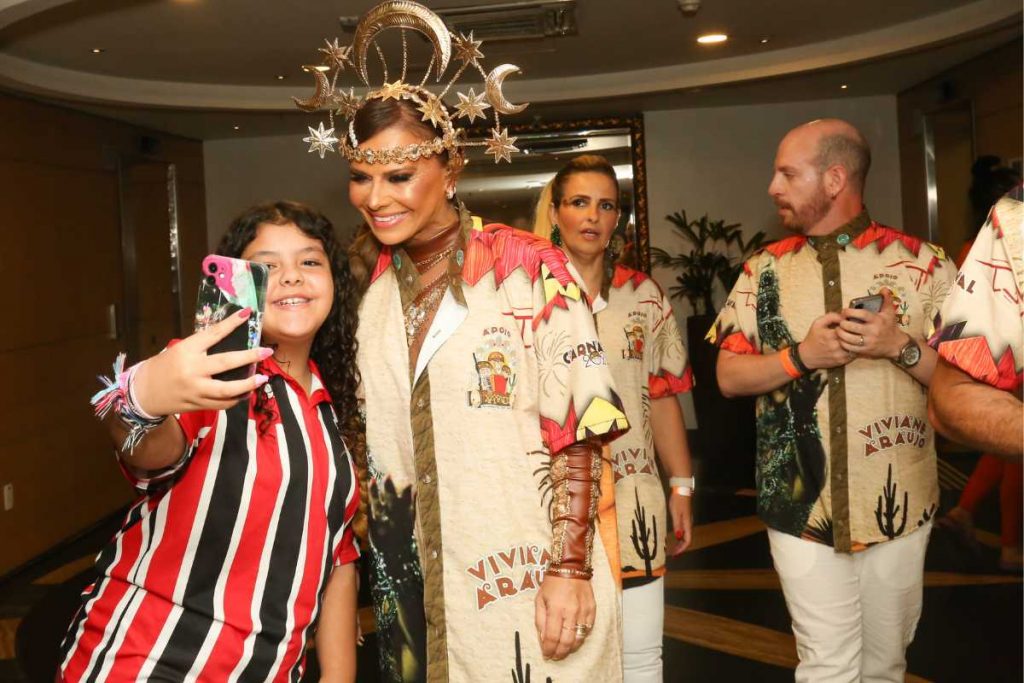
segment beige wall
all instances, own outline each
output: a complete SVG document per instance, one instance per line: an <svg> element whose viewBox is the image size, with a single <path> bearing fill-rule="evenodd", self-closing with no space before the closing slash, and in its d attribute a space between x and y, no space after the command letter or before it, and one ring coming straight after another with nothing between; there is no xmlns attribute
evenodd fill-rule
<svg viewBox="0 0 1024 683"><path fill-rule="evenodd" d="M295 200L309 204L323 212L342 233L349 233L360 221L358 214L349 205L346 192L347 180L343 163L337 154L330 154L323 160L307 151L308 145L303 143L304 131L298 130L293 135L208 141L203 144L206 168L208 241L211 249L215 246L233 218L244 209L257 203L281 199Z"/></svg>
<svg viewBox="0 0 1024 683"><path fill-rule="evenodd" d="M126 125L12 97L0 96L0 182L5 191L0 271L12 286L0 341L0 369L7 389L0 394L0 484L14 484L15 504L11 511L0 511L0 576L113 512L132 498L131 490L119 472L108 440L87 402L99 386L95 375L108 371L117 351L126 347L126 338L109 339L108 306L124 301L117 155L137 152L142 131ZM159 141L161 158L179 165L182 257L187 263L203 252L206 232L201 147L198 143L151 133ZM170 280L168 271L140 273L140 289L147 288L147 276ZM187 281L184 296L194 300L196 278Z"/></svg>

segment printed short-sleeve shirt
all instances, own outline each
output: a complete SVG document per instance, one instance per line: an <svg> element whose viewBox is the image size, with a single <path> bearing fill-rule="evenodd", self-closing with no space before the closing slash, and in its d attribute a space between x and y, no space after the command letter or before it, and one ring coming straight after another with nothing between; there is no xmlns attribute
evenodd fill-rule
<svg viewBox="0 0 1024 683"><path fill-rule="evenodd" d="M1023 189L1019 186L995 204L963 264L942 312L942 329L933 341L941 357L977 380L1003 390L1014 391L1021 387L1024 361L1024 296L1024 261L1022 257L1024 221Z"/></svg>
<svg viewBox="0 0 1024 683"><path fill-rule="evenodd" d="M693 384L692 373L671 305L656 282L647 275L620 265L615 267L602 298L594 304L599 336L632 429L611 443L622 576L626 584L664 575L666 554L665 541L669 525L666 516L665 496L656 459L650 416L651 401L689 391Z"/></svg>
<svg viewBox="0 0 1024 683"><path fill-rule="evenodd" d="M96 560L98 579L84 590L81 607L70 626L60 653L62 680L134 681L138 680L291 681L302 678L308 637L313 633L322 603L323 591L334 567L355 561L359 555L351 524L360 500L353 465L327 391L312 360L312 388L309 394L270 358L258 367L270 380L259 390L265 399L258 405L256 394L224 411L196 411L176 416L186 441L186 454L175 467L147 480L125 472L142 494L128 512L120 530Z"/></svg>
<svg viewBox="0 0 1024 683"><path fill-rule="evenodd" d="M758 513L770 528L833 546L839 552L850 552L911 533L932 519L938 503L934 434L927 418L926 388L889 360L859 358L842 367L812 372L757 398L758 455L757 459ZM749 260L708 335L708 340L733 353L773 353L803 340L812 322L827 312L840 312L852 298L875 294L886 288L892 293L899 326L922 345L932 336L939 312L952 283L953 273L941 248L872 221L865 212L830 235L818 237L793 236L770 245Z"/></svg>

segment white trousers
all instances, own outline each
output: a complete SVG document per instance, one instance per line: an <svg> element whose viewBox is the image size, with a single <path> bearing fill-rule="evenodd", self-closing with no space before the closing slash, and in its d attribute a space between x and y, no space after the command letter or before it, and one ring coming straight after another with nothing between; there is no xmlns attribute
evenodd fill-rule
<svg viewBox="0 0 1024 683"><path fill-rule="evenodd" d="M623 646L624 683L662 683L662 654L664 623L664 579L660 576L658 579L638 587L628 588L622 591Z"/></svg>
<svg viewBox="0 0 1024 683"><path fill-rule="evenodd" d="M799 659L795 677L796 683L852 683L903 682L906 666L905 652L912 640L922 609L924 559L931 528L930 524L902 538L873 546L853 554L837 553L830 547L769 529L768 533L774 565L779 576L792 621Z"/></svg>

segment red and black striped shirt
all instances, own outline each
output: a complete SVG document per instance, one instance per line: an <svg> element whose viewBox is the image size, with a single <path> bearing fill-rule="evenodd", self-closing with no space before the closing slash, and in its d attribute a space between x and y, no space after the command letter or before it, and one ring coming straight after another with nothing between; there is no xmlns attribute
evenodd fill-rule
<svg viewBox="0 0 1024 683"><path fill-rule="evenodd" d="M144 495L132 506L119 532L97 558L98 580L83 592L83 604L71 625L61 650L61 674L66 681L191 680L242 681L297 681L302 674L306 638L317 617L322 593L333 567L353 561L359 556L350 523L358 505L358 489L349 453L342 441L330 399L312 362L313 384L310 396L269 358L259 369L270 377L263 390L274 418L262 430L255 397L228 410L187 413L177 417L188 444L182 461L152 480L127 475Z"/></svg>

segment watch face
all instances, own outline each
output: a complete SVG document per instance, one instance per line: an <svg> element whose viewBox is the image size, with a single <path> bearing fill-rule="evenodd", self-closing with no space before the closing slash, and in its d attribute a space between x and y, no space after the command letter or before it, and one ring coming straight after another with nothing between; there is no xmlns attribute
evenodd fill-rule
<svg viewBox="0 0 1024 683"><path fill-rule="evenodd" d="M912 342L902 349L900 358L901 364L907 367L911 367L917 364L921 357L921 349L917 344Z"/></svg>

